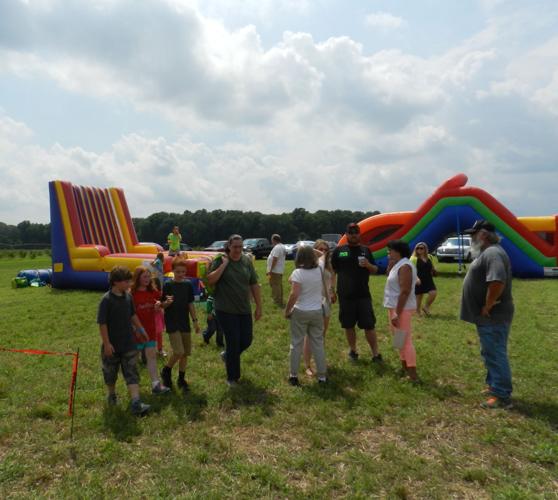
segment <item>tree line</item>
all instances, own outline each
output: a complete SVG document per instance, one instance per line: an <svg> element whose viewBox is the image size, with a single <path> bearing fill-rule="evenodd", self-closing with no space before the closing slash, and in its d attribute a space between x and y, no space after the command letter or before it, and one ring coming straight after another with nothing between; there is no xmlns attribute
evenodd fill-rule
<svg viewBox="0 0 558 500"><path fill-rule="evenodd" d="M245 238L254 237L269 237L274 233L280 234L284 242L295 242L302 239L315 239L325 233L342 233L349 222L358 221L379 213L378 211L368 212L341 210L321 210L310 212L303 208L296 208L292 212L279 214L263 214L259 212L232 210L218 210L208 211L203 209L192 212L185 210L182 214L162 212L156 213L144 218L134 218L133 221L139 241L154 242L165 245L167 237L173 226L179 226L184 242L194 247L204 247L213 241L227 239L230 234L237 233ZM0 222L0 245L9 246L25 246L31 244L41 244L50 245L50 224L31 223L27 220L15 225L10 225Z"/></svg>

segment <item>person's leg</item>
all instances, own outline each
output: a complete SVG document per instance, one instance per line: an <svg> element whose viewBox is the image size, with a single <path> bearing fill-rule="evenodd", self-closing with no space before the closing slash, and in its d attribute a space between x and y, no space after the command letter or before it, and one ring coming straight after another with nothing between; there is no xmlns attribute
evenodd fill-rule
<svg viewBox="0 0 558 500"><path fill-rule="evenodd" d="M191 354L192 347L191 342L191 332L180 332L184 353L179 360L179 369L177 381L177 385L183 389L183 390L188 388L188 385L185 379L185 374L187 363L188 358Z"/></svg>
<svg viewBox="0 0 558 500"><path fill-rule="evenodd" d="M216 331L217 327L215 318L213 314L209 314L207 317L207 326L205 330L202 334L203 339L205 343L209 343L210 340Z"/></svg>
<svg viewBox="0 0 558 500"><path fill-rule="evenodd" d="M224 341L223 330L216 313L214 313L214 317L216 328L216 344L220 347L224 347Z"/></svg>
<svg viewBox="0 0 558 500"><path fill-rule="evenodd" d="M490 374L488 379L492 394L497 397L504 400L509 400L511 396L513 387L512 388L511 372L507 352L507 347L510 325L504 324L497 325L477 326L485 363Z"/></svg>
<svg viewBox="0 0 558 500"><path fill-rule="evenodd" d="M323 336L324 328L323 324L324 320L321 310L316 312L311 312L308 325L306 338L310 339L311 346L316 365L318 380L325 380L327 370Z"/></svg>
<svg viewBox="0 0 558 500"><path fill-rule="evenodd" d="M184 354L184 347L181 334L178 330L175 332L169 332L169 339L171 346L172 350L172 354L168 359L165 365L161 371L161 378L164 385L168 387L172 388L172 369L176 363L180 361L180 360Z"/></svg>
<svg viewBox="0 0 558 500"><path fill-rule="evenodd" d="M241 354L249 348L252 343L253 339L253 326L252 317L250 313L245 315L239 315L239 350L238 362L236 376L235 380L239 380L241 376Z"/></svg>
<svg viewBox="0 0 558 500"><path fill-rule="evenodd" d="M227 376L227 380L230 382L236 382L238 378L240 359L240 323L237 315L219 311L218 316L224 331L226 349L225 354L225 360Z"/></svg>
<svg viewBox="0 0 558 500"><path fill-rule="evenodd" d="M430 290L428 293L428 296L426 306L426 307L429 311L431 307L437 296L437 291L435 288L434 290Z"/></svg>
<svg viewBox="0 0 558 500"><path fill-rule="evenodd" d="M136 363L137 361L137 356L135 352L132 351L122 354L120 359L123 376L126 382L131 401L131 410L134 415L143 415L149 411L150 406L141 402L139 391L139 376Z"/></svg>
<svg viewBox="0 0 558 500"><path fill-rule="evenodd" d="M157 355L155 347L145 347L147 362L147 367L148 371L152 384L159 383L159 377L157 367Z"/></svg>
<svg viewBox="0 0 558 500"><path fill-rule="evenodd" d="M417 303L416 311L419 316L423 315L422 314L422 303L424 294L417 294L416 297L416 305Z"/></svg>
<svg viewBox="0 0 558 500"><path fill-rule="evenodd" d="M299 310L295 308L290 319L290 328L291 338L289 360L290 358L290 377L293 378L298 376L298 372L304 339L306 335L308 326L308 321L307 312Z"/></svg>
<svg viewBox="0 0 558 500"><path fill-rule="evenodd" d="M416 361L416 353L412 339L412 329L411 322L413 310L404 310L399 317L400 323L400 329L406 332L406 336L404 346L400 353L400 357L405 360L405 364L408 376L412 380L417 380Z"/></svg>
<svg viewBox="0 0 558 500"><path fill-rule="evenodd" d="M270 284L272 292L272 298L274 303L279 306L283 306L282 287L282 275L277 273L270 273Z"/></svg>
<svg viewBox="0 0 558 500"><path fill-rule="evenodd" d="M381 357L379 353L377 337L375 329L376 320L372 305L371 298L364 298L357 301L357 318L358 326L364 330L366 339L371 349L374 360L380 361Z"/></svg>
<svg viewBox="0 0 558 500"><path fill-rule="evenodd" d="M312 356L312 352L311 343L307 334L304 338L303 347L303 357L305 368L307 375L312 376L313 374L311 363Z"/></svg>
<svg viewBox="0 0 558 500"><path fill-rule="evenodd" d="M346 328L345 331L347 341L351 351L352 352L356 353L357 352L356 339L356 332L354 327L352 328Z"/></svg>
<svg viewBox="0 0 558 500"><path fill-rule="evenodd" d="M118 371L120 366L118 355L114 355L110 357L104 356L102 345L101 347L101 358L103 378L107 389L107 398L109 404L116 404L117 401L116 396L116 383L118 375Z"/></svg>

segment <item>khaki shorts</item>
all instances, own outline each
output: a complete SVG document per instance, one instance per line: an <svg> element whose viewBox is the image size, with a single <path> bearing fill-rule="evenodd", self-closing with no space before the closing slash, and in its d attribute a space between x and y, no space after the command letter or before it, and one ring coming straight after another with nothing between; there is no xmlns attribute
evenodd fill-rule
<svg viewBox="0 0 558 500"><path fill-rule="evenodd" d="M191 337L191 332L186 332L176 331L174 332L169 332L168 334L173 353L179 356L187 356L191 355L192 346Z"/></svg>

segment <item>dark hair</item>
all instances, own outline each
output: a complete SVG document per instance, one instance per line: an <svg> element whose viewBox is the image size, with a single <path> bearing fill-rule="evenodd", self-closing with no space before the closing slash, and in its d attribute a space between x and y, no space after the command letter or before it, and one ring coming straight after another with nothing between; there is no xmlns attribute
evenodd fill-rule
<svg viewBox="0 0 558 500"><path fill-rule="evenodd" d="M317 257L312 246L305 245L298 248L296 255L295 262L295 268L311 269L316 268L318 265Z"/></svg>
<svg viewBox="0 0 558 500"><path fill-rule="evenodd" d="M387 243L387 248L394 251L398 252L402 258L409 258L411 255L411 251L408 243L400 239L398 240L392 240Z"/></svg>
<svg viewBox="0 0 558 500"><path fill-rule="evenodd" d="M121 266L116 266L109 272L109 284L111 287L118 282L127 281L132 279L132 274L128 268Z"/></svg>
<svg viewBox="0 0 558 500"><path fill-rule="evenodd" d="M271 240L274 241L279 242L280 244L281 240L281 236L278 234L274 234L271 236Z"/></svg>
<svg viewBox="0 0 558 500"><path fill-rule="evenodd" d="M227 254L230 252L230 247L233 242L236 241L240 240L241 241L243 240L242 236L238 234L233 234L231 235L230 235L227 241L224 246L224 249Z"/></svg>

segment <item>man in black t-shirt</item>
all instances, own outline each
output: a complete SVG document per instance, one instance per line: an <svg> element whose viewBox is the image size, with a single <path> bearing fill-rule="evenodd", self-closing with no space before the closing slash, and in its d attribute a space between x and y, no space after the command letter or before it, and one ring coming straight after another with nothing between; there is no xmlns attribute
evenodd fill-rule
<svg viewBox="0 0 558 500"><path fill-rule="evenodd" d="M376 273L378 269L371 253L367 247L360 244L360 227L354 223L347 225L346 234L348 244L336 247L333 252L331 262L333 268L337 275L337 291L339 302L339 318L341 325L345 330L348 343L350 348L349 357L353 362L359 358L356 348L356 337L355 326L357 325L364 330L367 341L371 349L373 362L381 362L383 357L379 354L375 327L376 319L374 314L368 282L370 274Z"/></svg>

